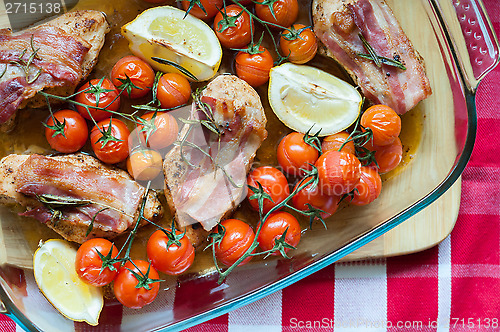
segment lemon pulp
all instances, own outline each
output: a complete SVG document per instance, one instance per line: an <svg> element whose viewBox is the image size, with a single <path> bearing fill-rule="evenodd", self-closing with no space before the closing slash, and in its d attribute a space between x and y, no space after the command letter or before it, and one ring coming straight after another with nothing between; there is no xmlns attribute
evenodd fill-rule
<svg viewBox="0 0 500 332"><path fill-rule="evenodd" d="M155 69L165 72L176 72L182 74L188 78L193 79L171 64L159 63L151 58L155 57L164 59L175 63L184 68L192 74L200 81L207 80L214 76L219 68L222 56L222 50L219 42L213 30L203 21L191 15L185 16L185 11L169 6L162 6L149 9L140 14L131 22L122 27L122 33L129 41L129 46L132 52L146 61Z"/></svg>
<svg viewBox="0 0 500 332"><path fill-rule="evenodd" d="M100 289L85 283L78 277L75 268L76 250L64 240L49 240L42 245L34 254L34 270L35 280L42 293L57 310L66 317L75 321L84 321L92 325L98 325L98 318L103 306L103 297Z"/></svg>
<svg viewBox="0 0 500 332"><path fill-rule="evenodd" d="M268 94L271 107L279 119L291 129L304 133L313 127L313 133L321 128L321 136L330 135L345 129L355 122L359 114L362 100L361 96L357 90L349 84L332 75L313 67L288 63L271 69Z"/></svg>

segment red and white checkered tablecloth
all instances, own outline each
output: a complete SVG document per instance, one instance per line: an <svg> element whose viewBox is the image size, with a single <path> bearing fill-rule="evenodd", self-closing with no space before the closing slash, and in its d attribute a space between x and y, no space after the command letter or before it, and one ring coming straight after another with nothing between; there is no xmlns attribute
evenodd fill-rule
<svg viewBox="0 0 500 332"><path fill-rule="evenodd" d="M438 246L420 253L370 262L332 265L288 287L254 303L192 328L187 331L334 331L500 331L500 135L497 130L500 126L500 65L484 79L477 92L478 132L474 150L462 178L462 197L458 220L452 233ZM483 0L496 32L500 36L500 0ZM0 332L16 332L16 324L8 318L0 315Z"/></svg>

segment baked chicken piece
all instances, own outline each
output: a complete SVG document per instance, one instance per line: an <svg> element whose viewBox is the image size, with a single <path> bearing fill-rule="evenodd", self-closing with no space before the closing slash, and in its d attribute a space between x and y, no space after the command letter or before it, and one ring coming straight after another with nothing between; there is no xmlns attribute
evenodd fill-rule
<svg viewBox="0 0 500 332"><path fill-rule="evenodd" d="M36 108L46 106L45 98L37 93L43 90L49 93L64 96L72 94L80 82L87 78L97 61L98 55L104 43L106 33L110 30L104 14L98 11L85 10L66 13L53 20L41 25L15 33L5 29L0 31L0 123L4 131L11 128L17 110L27 107ZM52 100L54 104L58 101Z"/></svg>
<svg viewBox="0 0 500 332"><path fill-rule="evenodd" d="M363 93L367 99L376 104L384 104L394 109L398 114L402 114L411 109L419 102L429 96L432 92L425 70L424 61L402 29L389 6L382 0L314 0L312 6L314 30L318 38L324 45L319 48L319 52L336 60L350 75L361 88ZM391 61L401 63L403 68L386 64ZM373 49L377 61L373 60L374 54L369 52L367 45Z"/></svg>
<svg viewBox="0 0 500 332"><path fill-rule="evenodd" d="M127 172L105 165L89 155L80 154L49 157L38 155L21 155L11 154L0 160L0 203L7 204L17 203L29 209L21 215L33 217L51 228L67 240L80 243L94 237L112 238L132 228L139 215L146 189L130 178ZM163 208L155 192L149 191L144 208L144 217L150 220L158 220L163 214ZM93 220L90 235L86 235Z"/></svg>
<svg viewBox="0 0 500 332"><path fill-rule="evenodd" d="M265 113L259 96L255 90L243 80L231 75L221 75L212 81L201 94L200 103L193 103L190 118L193 124L186 124L180 132L178 142L186 141L180 146L174 147L167 155L164 161L165 193L170 208L175 217L178 228L182 230L186 228L187 236L195 246L198 246L212 228L231 214L244 198L247 192L246 179L257 150L267 136ZM211 130L201 123L207 120L213 127ZM218 134L214 132L213 128L217 128ZM204 104L204 111L199 105Z"/></svg>

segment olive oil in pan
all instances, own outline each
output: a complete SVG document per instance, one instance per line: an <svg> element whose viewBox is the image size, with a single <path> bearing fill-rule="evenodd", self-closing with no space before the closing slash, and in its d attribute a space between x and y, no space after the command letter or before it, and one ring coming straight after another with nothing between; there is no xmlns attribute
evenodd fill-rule
<svg viewBox="0 0 500 332"><path fill-rule="evenodd" d="M98 63L91 74L91 78L108 77L113 65L122 57L131 54L126 40L120 33L121 26L132 20L141 12L151 6L147 2L140 0L127 1L119 0L81 0L73 10L92 9L102 11L106 14L112 30L107 34L105 44L100 54ZM46 120L49 114L47 109L23 110L18 113L17 125L11 133L0 133L0 157L13 153L53 153L45 139L44 130L41 122ZM292 131L280 122L270 108L267 96L267 84L256 89L261 97L268 121L267 125L268 137L257 152L254 166L271 165L277 166L276 149L280 140ZM403 161L395 170L383 176L385 181L404 170L405 166L415 157L422 134L423 116L419 106L402 116L402 133L400 137L403 144ZM35 251L40 239L45 240L52 238L60 238L57 234L34 219L18 217L14 211L12 217L19 220L20 228L29 246ZM308 65L317 67L341 78L353 84L352 81L341 67L331 59L317 55ZM132 249L132 257L146 259L145 249L148 238L155 230L155 226L145 226L139 230ZM210 250L198 251L194 264L188 271L197 274L203 274L213 272L213 265ZM259 215L251 209L245 200L237 210L233 217L241 219L255 226ZM233 63L236 52L224 49L224 54L219 73L234 73ZM298 22L311 26L310 12L304 10L299 13ZM165 216L161 222L162 227L169 227L172 219L167 206L163 199L165 210ZM122 112L132 111L131 101L126 98L122 98ZM276 54L270 38L266 36L263 45L267 47L275 57ZM308 8L310 2L306 0L299 0L299 8ZM299 218L303 229L308 228L308 221L304 218ZM116 239L116 243L119 247L126 238L122 236ZM262 30L257 25L256 38L260 37ZM90 147L87 143L83 151L91 153ZM192 88L205 85L205 83L195 83ZM142 100L133 100L134 104L143 103ZM175 5L173 1L165 4ZM133 125L129 123L129 127L133 130ZM60 106L53 109L58 110Z"/></svg>

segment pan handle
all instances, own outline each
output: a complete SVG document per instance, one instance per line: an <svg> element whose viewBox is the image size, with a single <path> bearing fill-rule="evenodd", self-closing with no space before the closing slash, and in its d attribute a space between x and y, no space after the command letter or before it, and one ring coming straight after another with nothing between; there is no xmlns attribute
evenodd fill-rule
<svg viewBox="0 0 500 332"><path fill-rule="evenodd" d="M440 22L449 40L454 47L454 53L464 74L465 82L470 90L474 92L482 78L494 68L498 63L500 59L500 54L498 41L490 20L488 16L481 0L430 0L434 13Z"/></svg>

